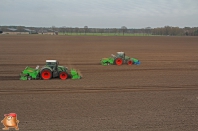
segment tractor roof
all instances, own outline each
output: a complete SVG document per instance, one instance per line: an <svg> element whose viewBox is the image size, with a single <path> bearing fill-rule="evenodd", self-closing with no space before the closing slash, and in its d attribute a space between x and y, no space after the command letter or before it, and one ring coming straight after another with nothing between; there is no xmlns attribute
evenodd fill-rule
<svg viewBox="0 0 198 131"><path fill-rule="evenodd" d="M117 52L117 54L124 54L124 52Z"/></svg>
<svg viewBox="0 0 198 131"><path fill-rule="evenodd" d="M57 60L46 60L46 62L57 62Z"/></svg>

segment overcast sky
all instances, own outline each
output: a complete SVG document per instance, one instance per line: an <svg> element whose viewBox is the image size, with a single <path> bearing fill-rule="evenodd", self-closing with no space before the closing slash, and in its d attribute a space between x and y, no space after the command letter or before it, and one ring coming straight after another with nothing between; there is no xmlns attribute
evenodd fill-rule
<svg viewBox="0 0 198 131"><path fill-rule="evenodd" d="M71 27L82 27L87 26L90 28L96 27L103 28L119 28L122 26L126 26L127 28L162 27L167 25L172 26L187 27L198 27L198 0L0 0L0 26L7 25L21 25L25 26L48 27L55 26L60 27L64 26Z"/></svg>

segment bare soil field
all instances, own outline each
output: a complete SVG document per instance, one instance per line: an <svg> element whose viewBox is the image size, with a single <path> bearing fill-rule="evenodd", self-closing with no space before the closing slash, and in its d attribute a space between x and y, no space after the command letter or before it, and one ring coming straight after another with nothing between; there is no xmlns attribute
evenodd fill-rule
<svg viewBox="0 0 198 131"><path fill-rule="evenodd" d="M19 130L35 130L60 131L69 130L73 131L78 130L92 131L94 130L111 131L120 130L157 131L194 131L198 130L198 37L172 37L168 36L160 37L135 37L71 36L53 36L31 35L0 35L0 117L2 121L5 114L12 112L17 113L19 121ZM66 66L70 69L72 68L79 69L83 76L83 79L77 80L68 79L64 80L57 79L45 80L19 81L19 73L27 66L33 67L45 65L45 59L55 59L59 61L60 65ZM137 66L133 65L131 66L125 65L119 66L113 65L107 66L103 66L99 64L101 58L110 56L118 51L124 51L127 56L136 58L141 61L141 65ZM5 126L1 125L2 129Z"/></svg>

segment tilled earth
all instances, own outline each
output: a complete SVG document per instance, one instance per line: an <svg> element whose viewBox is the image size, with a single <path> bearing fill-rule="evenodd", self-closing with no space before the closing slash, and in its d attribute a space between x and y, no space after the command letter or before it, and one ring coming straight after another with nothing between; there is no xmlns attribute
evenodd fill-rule
<svg viewBox="0 0 198 131"><path fill-rule="evenodd" d="M198 37L172 37L168 36L160 37L127 37L83 36L65 36L19 35L0 35L0 117L2 121L5 113L16 112L20 121L19 126L20 130L50 130L54 131L65 130L83 130L87 131L100 130L113 130L168 131L194 131L198 130ZM41 67L45 64L45 59L55 59L59 61L60 65L66 66L70 69L73 68L78 69L84 78L80 80L74 80L68 79L64 81L59 79L23 81L19 81L19 74L26 66L35 67L38 65ZM99 64L101 58L108 57L112 54L114 54L118 51L124 51L127 56L138 58L142 64L138 66L134 65L130 66L126 65L119 66L113 65L107 66L103 66Z"/></svg>

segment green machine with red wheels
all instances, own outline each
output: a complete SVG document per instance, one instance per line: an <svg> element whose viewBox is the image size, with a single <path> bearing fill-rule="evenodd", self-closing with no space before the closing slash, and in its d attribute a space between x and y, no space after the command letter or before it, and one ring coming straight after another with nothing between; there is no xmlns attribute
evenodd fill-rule
<svg viewBox="0 0 198 131"><path fill-rule="evenodd" d="M35 69L28 66L21 72L20 77L21 75L20 80L32 80L39 79L48 80L54 78L60 78L62 80L66 80L67 78L76 79L81 79L82 77L77 70L73 69L69 70L67 67L61 66L60 66L58 61L56 60L46 60L46 66L45 64L40 70L38 65Z"/></svg>
<svg viewBox="0 0 198 131"><path fill-rule="evenodd" d="M117 52L117 54L115 55L112 54L111 57L106 58L102 58L100 61L101 64L104 65L117 65L119 66L123 64L134 65L132 64L136 65L140 65L140 61L139 60L135 58L131 58L128 56L126 56L124 52Z"/></svg>

